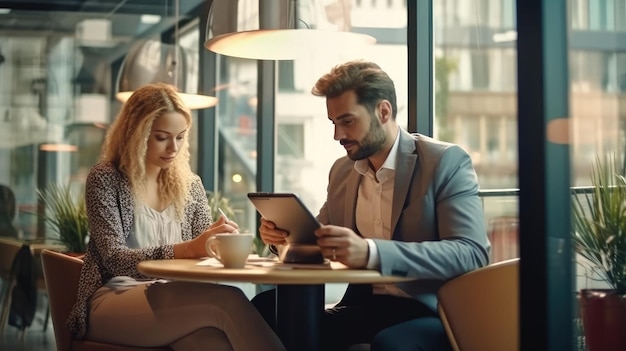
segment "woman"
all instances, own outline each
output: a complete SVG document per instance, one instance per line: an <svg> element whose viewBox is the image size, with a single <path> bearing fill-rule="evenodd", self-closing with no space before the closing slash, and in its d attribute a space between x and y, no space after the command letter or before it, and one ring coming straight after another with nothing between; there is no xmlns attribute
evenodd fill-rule
<svg viewBox="0 0 626 351"><path fill-rule="evenodd" d="M102 160L90 170L86 183L86 203L90 226L90 239L80 280L77 301L68 320L68 326L75 336L97 341L143 347L168 346L175 350L284 350L284 346L242 292L237 288L215 284L157 281L148 279L136 270L137 263L144 260L206 257L205 240L216 233L237 231L238 225L222 217L213 224L203 184L199 177L190 171L188 136L191 125L191 116L171 86L159 82L142 87L131 96L107 132L102 152Z"/></svg>

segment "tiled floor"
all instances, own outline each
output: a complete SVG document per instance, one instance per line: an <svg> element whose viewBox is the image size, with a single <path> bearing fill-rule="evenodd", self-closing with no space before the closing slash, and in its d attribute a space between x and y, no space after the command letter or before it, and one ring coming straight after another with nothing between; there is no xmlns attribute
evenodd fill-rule
<svg viewBox="0 0 626 351"><path fill-rule="evenodd" d="M35 319L30 327L26 331L23 338L19 330L12 326L7 325L0 338L0 350L5 351L55 351L56 348L53 329L51 320L48 321L48 327L46 331L43 330L47 302L45 297L40 296L38 304L38 309L35 316Z"/></svg>
<svg viewBox="0 0 626 351"><path fill-rule="evenodd" d="M46 302L45 297L40 296L39 301L39 306L33 323L26 333L22 340L20 332L15 328L11 326L7 326L5 331L1 334L0 341L0 351L56 351L56 347L51 319L48 323L47 331L42 330L45 317ZM583 336L577 336L577 344L575 348L578 351L585 351ZM331 284L333 289L337 288L342 292L345 287L339 285L336 287ZM580 328L579 324L576 326Z"/></svg>
<svg viewBox="0 0 626 351"><path fill-rule="evenodd" d="M8 327L2 335L0 342L0 350L13 351L55 351L56 347L52 328L50 327L47 332L43 332L41 328L32 328L27 333L24 339L22 340L16 329L12 327Z"/></svg>

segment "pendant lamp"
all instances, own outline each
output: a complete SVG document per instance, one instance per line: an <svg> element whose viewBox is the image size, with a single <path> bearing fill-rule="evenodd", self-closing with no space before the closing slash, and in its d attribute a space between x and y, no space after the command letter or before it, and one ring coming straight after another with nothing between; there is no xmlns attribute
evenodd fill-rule
<svg viewBox="0 0 626 351"><path fill-rule="evenodd" d="M183 48L178 45L179 0L175 4L175 44L168 44L155 40L141 40L131 46L123 62L118 75L116 84L117 88L116 97L119 101L124 102L131 96L133 92L142 86L150 83L161 82L173 85L178 89L178 94L189 109L201 109L215 106L218 101L217 97L192 93L185 93L187 75L186 54Z"/></svg>
<svg viewBox="0 0 626 351"><path fill-rule="evenodd" d="M307 55L314 51L351 50L373 44L377 41L373 36L351 32L350 17L351 0L324 1L316 0L212 0L207 21L205 46L208 50L224 55L243 58L265 60L290 60Z"/></svg>

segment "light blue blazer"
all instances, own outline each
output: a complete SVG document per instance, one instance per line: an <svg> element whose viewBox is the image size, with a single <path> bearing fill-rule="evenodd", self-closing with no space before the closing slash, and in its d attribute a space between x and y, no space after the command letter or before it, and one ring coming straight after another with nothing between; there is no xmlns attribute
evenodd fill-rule
<svg viewBox="0 0 626 351"><path fill-rule="evenodd" d="M490 244L485 230L482 206L479 198L477 177L469 156L460 146L435 140L420 134L413 135L401 129L397 159L392 214L392 240L373 239L377 247L380 260L380 270L382 274L414 277L418 280L396 284L406 293L424 303L435 311L437 303L436 292L445 281L489 263ZM354 169L354 162L346 156L337 160L330 170L326 201L317 217L321 223L350 227L357 233L355 213L358 187L363 177Z"/></svg>

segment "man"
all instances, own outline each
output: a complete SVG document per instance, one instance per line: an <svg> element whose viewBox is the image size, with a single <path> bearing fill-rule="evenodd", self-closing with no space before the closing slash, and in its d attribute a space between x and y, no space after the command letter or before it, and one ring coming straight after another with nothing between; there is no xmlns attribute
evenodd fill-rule
<svg viewBox="0 0 626 351"><path fill-rule="evenodd" d="M348 155L337 160L330 170L326 201L316 218L323 224L316 232L317 242L324 256L353 268L376 269L384 275L398 275L418 278L410 282L382 285L350 285L340 304L327 311L321 324L323 350L344 350L351 344L371 343L371 351L429 350L438 351L451 349L436 311L438 288L449 279L488 264L490 245L485 231L476 175L469 155L457 145L437 141L419 134L412 135L400 128L396 121L397 104L394 83L375 63L358 60L337 66L319 79L312 90L313 95L326 97L328 117L335 126L334 138L345 148ZM288 234L263 218L259 231L264 242L273 245L283 245ZM272 326L273 290L256 296L253 302Z"/></svg>

